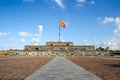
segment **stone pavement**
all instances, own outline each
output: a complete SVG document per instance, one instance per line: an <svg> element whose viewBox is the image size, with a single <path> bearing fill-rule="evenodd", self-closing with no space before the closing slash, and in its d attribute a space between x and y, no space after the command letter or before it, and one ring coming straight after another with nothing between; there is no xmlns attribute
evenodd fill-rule
<svg viewBox="0 0 120 80"><path fill-rule="evenodd" d="M70 61L63 57L55 57L55 58L41 68L39 69L35 72L26 78L25 80L103 80L101 79L95 75L87 71L81 67Z"/></svg>

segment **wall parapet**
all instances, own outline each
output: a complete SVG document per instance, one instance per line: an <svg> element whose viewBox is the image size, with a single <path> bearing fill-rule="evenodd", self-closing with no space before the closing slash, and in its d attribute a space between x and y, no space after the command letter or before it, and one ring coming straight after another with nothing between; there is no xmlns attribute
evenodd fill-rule
<svg viewBox="0 0 120 80"><path fill-rule="evenodd" d="M78 51L9 51L8 55L11 56L110 56L110 53L108 52L100 52L96 51L92 52L88 52L80 51L82 52Z"/></svg>

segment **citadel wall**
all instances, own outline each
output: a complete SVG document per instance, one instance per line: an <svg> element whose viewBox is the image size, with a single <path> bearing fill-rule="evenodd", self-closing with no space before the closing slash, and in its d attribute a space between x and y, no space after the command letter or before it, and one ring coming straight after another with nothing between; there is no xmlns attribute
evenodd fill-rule
<svg viewBox="0 0 120 80"><path fill-rule="evenodd" d="M88 56L103 55L108 55L108 53L100 54L100 53L95 51L95 49L94 45L84 45L82 46L78 45L80 46L73 45L73 42L46 42L46 45L25 45L24 50L18 51L11 51L10 50L9 55L13 55L14 57L14 55L21 56L43 56L41 55L48 56Z"/></svg>

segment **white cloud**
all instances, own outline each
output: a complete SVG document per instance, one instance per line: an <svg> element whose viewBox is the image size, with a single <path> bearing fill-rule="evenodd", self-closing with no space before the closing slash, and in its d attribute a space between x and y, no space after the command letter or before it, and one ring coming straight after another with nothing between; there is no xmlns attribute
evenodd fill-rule
<svg viewBox="0 0 120 80"><path fill-rule="evenodd" d="M30 37L32 38L31 43L34 45L39 45L40 43L40 39L42 35L43 29L43 25L38 25L38 33L34 34L33 34L26 32L19 32L18 35L22 37ZM25 39L23 38L22 38L20 42L23 43L25 43Z"/></svg>
<svg viewBox="0 0 120 80"><path fill-rule="evenodd" d="M75 7L83 7L84 5L80 3L75 5L77 6Z"/></svg>
<svg viewBox="0 0 120 80"><path fill-rule="evenodd" d="M119 27L120 27L120 17L115 17L117 18L111 17L106 17L102 19L101 17L98 17L97 20L102 21L103 24L112 23L113 23Z"/></svg>
<svg viewBox="0 0 120 80"><path fill-rule="evenodd" d="M114 31L114 35L118 38L120 39L120 17L116 17L114 20L115 25L117 25L117 27Z"/></svg>
<svg viewBox="0 0 120 80"><path fill-rule="evenodd" d="M107 44L110 49L115 50L116 50L120 49L120 45L119 47L120 44L114 41L115 42L110 42L112 41L108 42L108 44Z"/></svg>
<svg viewBox="0 0 120 80"><path fill-rule="evenodd" d="M116 25L117 27L113 32L115 36L115 37L119 37L120 39L120 17L112 18L114 17L105 17L103 21L103 23L112 23Z"/></svg>
<svg viewBox="0 0 120 80"><path fill-rule="evenodd" d="M43 26L42 25L38 25L38 33L37 34L33 34L33 37L40 37L42 34L43 30Z"/></svg>
<svg viewBox="0 0 120 80"><path fill-rule="evenodd" d="M34 2L36 0L23 0L23 2Z"/></svg>
<svg viewBox="0 0 120 80"><path fill-rule="evenodd" d="M116 50L120 49L120 44L116 38L112 38L111 40L101 43L103 44L98 44L98 47L105 47L103 48L109 47L110 50Z"/></svg>
<svg viewBox="0 0 120 80"><path fill-rule="evenodd" d="M99 17L97 19L98 21L102 19L103 18Z"/></svg>
<svg viewBox="0 0 120 80"><path fill-rule="evenodd" d="M93 0L89 3L94 4L95 4L95 1Z"/></svg>
<svg viewBox="0 0 120 80"><path fill-rule="evenodd" d="M96 3L94 2L96 1L92 0L89 2L86 0L77 0L76 8L77 7L82 7L86 4L92 5Z"/></svg>
<svg viewBox="0 0 120 80"><path fill-rule="evenodd" d="M106 23L104 24L114 22L114 18L112 17L105 17L103 21L103 23Z"/></svg>
<svg viewBox="0 0 120 80"><path fill-rule="evenodd" d="M112 23L116 25L117 27L117 28L113 30L113 33L114 35L111 40L107 41L108 42L104 45L106 45L110 47L110 49L115 49L113 50L118 49L120 49L120 17L115 17L117 18L111 17L105 17L103 20L101 17L100 22L102 19L103 24L107 24Z"/></svg>
<svg viewBox="0 0 120 80"><path fill-rule="evenodd" d="M41 35L43 30L43 26L41 25L38 26L39 32L40 36Z"/></svg>
<svg viewBox="0 0 120 80"><path fill-rule="evenodd" d="M33 37L40 37L40 34L33 34Z"/></svg>
<svg viewBox="0 0 120 80"><path fill-rule="evenodd" d="M27 37L31 36L31 34L27 32L19 32L19 34L18 32L19 36L23 37Z"/></svg>
<svg viewBox="0 0 120 80"><path fill-rule="evenodd" d="M88 45L88 40L83 40L84 44L87 45Z"/></svg>
<svg viewBox="0 0 120 80"><path fill-rule="evenodd" d="M39 45L40 43L40 39L38 38L32 38L32 44L35 45Z"/></svg>
<svg viewBox="0 0 120 80"><path fill-rule="evenodd" d="M66 8L65 7L62 2L62 0L54 0L57 4L58 5L62 8Z"/></svg>
<svg viewBox="0 0 120 80"><path fill-rule="evenodd" d="M86 0L77 0L77 2L82 3L86 3Z"/></svg>
<svg viewBox="0 0 120 80"><path fill-rule="evenodd" d="M44 26L40 25L38 27L38 33L37 34L33 34L26 32L24 32L22 31L17 34L22 37L33 37L31 36L36 37L40 37L42 35L43 27Z"/></svg>
<svg viewBox="0 0 120 80"><path fill-rule="evenodd" d="M120 17L116 17L115 19L115 23L120 29Z"/></svg>
<svg viewBox="0 0 120 80"><path fill-rule="evenodd" d="M120 28L118 28L114 30L114 34L115 36L120 38Z"/></svg>
<svg viewBox="0 0 120 80"><path fill-rule="evenodd" d="M40 38L42 34L43 30L43 25L38 25L38 33L36 35L35 33L33 37L35 37L31 39L33 40L31 41L33 45L39 45L40 43Z"/></svg>
<svg viewBox="0 0 120 80"><path fill-rule="evenodd" d="M6 33L0 32L0 37L5 36L6 36L10 33Z"/></svg>
<svg viewBox="0 0 120 80"><path fill-rule="evenodd" d="M20 42L21 43L25 43L25 39L23 37Z"/></svg>
<svg viewBox="0 0 120 80"><path fill-rule="evenodd" d="M86 2L86 0L77 0L76 8L77 7L83 7Z"/></svg>
<svg viewBox="0 0 120 80"><path fill-rule="evenodd" d="M84 45L93 45L93 43L92 43L88 40L83 40Z"/></svg>

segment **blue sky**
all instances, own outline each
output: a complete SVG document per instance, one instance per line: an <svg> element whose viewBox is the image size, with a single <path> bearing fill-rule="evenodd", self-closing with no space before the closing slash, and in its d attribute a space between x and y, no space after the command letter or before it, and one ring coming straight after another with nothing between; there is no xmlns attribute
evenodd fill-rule
<svg viewBox="0 0 120 80"><path fill-rule="evenodd" d="M10 49L8 48L17 49L23 49L25 44L26 45L45 45L45 42L50 41L58 41L58 33L59 21L61 20L66 24L66 28L65 29L61 27L61 41L73 41L75 45L94 45L97 47L101 46L104 47L108 46L111 49L120 49L120 0L0 0L0 49Z"/></svg>

